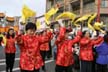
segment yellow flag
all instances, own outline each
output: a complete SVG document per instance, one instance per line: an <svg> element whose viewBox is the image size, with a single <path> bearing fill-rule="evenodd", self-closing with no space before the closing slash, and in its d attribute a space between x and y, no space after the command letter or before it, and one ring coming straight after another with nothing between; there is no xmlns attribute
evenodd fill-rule
<svg viewBox="0 0 108 72"><path fill-rule="evenodd" d="M89 16L90 17L92 15L85 15L81 17L76 20L76 22L81 21L87 20Z"/></svg>
<svg viewBox="0 0 108 72"><path fill-rule="evenodd" d="M6 39L4 35L0 34L0 37L3 37L3 41L5 46L6 46Z"/></svg>
<svg viewBox="0 0 108 72"><path fill-rule="evenodd" d="M40 29L41 27L41 23L38 19L36 22L37 29Z"/></svg>
<svg viewBox="0 0 108 72"><path fill-rule="evenodd" d="M58 8L51 8L45 15L45 21L49 26L50 22L49 20L52 15L56 14L56 13L58 10Z"/></svg>
<svg viewBox="0 0 108 72"><path fill-rule="evenodd" d="M91 15L89 21L88 19L88 23L91 23L93 19L97 16L97 13L93 13L95 14Z"/></svg>
<svg viewBox="0 0 108 72"><path fill-rule="evenodd" d="M78 26L78 24L76 23L81 22L88 19L91 15L89 14L87 15L85 15L77 19L74 23L75 26Z"/></svg>
<svg viewBox="0 0 108 72"><path fill-rule="evenodd" d="M88 22L88 28L94 31L95 31L94 27L90 24Z"/></svg>
<svg viewBox="0 0 108 72"><path fill-rule="evenodd" d="M63 13L56 17L56 20L63 18L68 18L72 19L72 21L75 19L76 15L74 13L70 12L63 12Z"/></svg>
<svg viewBox="0 0 108 72"><path fill-rule="evenodd" d="M95 22L95 24L93 26L95 30L99 30L100 32L104 33L104 32L101 28L105 26L104 24L97 22Z"/></svg>
<svg viewBox="0 0 108 72"><path fill-rule="evenodd" d="M94 31L96 30L94 28L91 24L92 20L97 16L97 13L93 13L95 14L91 15L88 21L88 28Z"/></svg>
<svg viewBox="0 0 108 72"><path fill-rule="evenodd" d="M26 23L26 19L24 15L22 15L21 20L22 18L22 23Z"/></svg>
<svg viewBox="0 0 108 72"><path fill-rule="evenodd" d="M88 28L94 31L97 30L103 33L105 32L101 29L101 28L105 26L103 23L95 22L92 26L91 24L92 20L96 18L97 14L98 13L94 13L94 15L93 13L88 21Z"/></svg>
<svg viewBox="0 0 108 72"><path fill-rule="evenodd" d="M29 17L34 17L36 14L36 12L30 9L28 6L24 5L22 9L22 18L24 23Z"/></svg>

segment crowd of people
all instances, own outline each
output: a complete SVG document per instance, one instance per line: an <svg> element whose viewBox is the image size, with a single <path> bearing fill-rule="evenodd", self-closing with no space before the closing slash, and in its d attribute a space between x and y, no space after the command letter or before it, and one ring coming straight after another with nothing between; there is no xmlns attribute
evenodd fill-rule
<svg viewBox="0 0 108 72"><path fill-rule="evenodd" d="M18 44L20 51L20 59L19 63L20 71L23 72L40 72L41 67L44 72L47 72L47 68L45 66L45 60L46 56L50 56L49 53L48 53L51 48L52 47L54 51L55 67L55 72L73 72L73 68L79 69L80 71L81 72L106 72L108 71L107 67L108 63L108 35L106 31L105 30L104 34L98 31L95 31L91 34L89 31L89 30L82 31L83 27L79 26L78 28L77 26L76 34L75 32L74 36L69 35L70 32L72 32L72 29L66 28L63 23L62 20L58 20L59 28L58 30L51 30L51 28L46 28L41 31L37 31L37 28L35 24L31 22L28 22L25 26L25 33L23 32L22 31L17 34L14 33L14 29L12 28L10 28L5 36L4 37L1 33L0 36L0 45L2 46L5 41L3 40L6 40L6 44L4 44L5 49L6 63L6 72L12 72L15 60L15 55L16 49L15 44ZM49 45L50 42L52 46ZM5 39L2 38L6 37L5 38Z"/></svg>

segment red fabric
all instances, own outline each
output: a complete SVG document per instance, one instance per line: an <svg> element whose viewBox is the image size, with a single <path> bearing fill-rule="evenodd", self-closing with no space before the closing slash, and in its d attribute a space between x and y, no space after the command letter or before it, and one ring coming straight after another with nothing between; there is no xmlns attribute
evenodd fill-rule
<svg viewBox="0 0 108 72"><path fill-rule="evenodd" d="M57 55L56 64L62 66L69 66L73 64L74 62L72 49L72 45L79 41L80 40L80 36L76 36L75 39L71 40L67 40L63 39L66 37L64 37L66 30L65 32L66 29L65 28L61 28L60 31L60 33L56 41L57 47Z"/></svg>
<svg viewBox="0 0 108 72"><path fill-rule="evenodd" d="M6 53L15 53L16 51L15 42L15 38L11 38L9 39L5 39L7 40L5 50Z"/></svg>
<svg viewBox="0 0 108 72"><path fill-rule="evenodd" d="M16 40L20 43L18 43L20 46L21 53L20 56L20 68L24 70L32 70L35 69L33 68L38 69L43 66L43 62L42 57L41 57L39 48L40 44L48 41L48 39L44 37L41 38L37 36L36 36L22 35L24 36L16 37L20 39L21 40Z"/></svg>
<svg viewBox="0 0 108 72"><path fill-rule="evenodd" d="M96 40L92 40L88 38L85 37L81 39L80 42L80 57L79 55L80 59L80 60L91 61L93 61L93 49L92 51L93 46L98 44L102 42L103 40L103 38L102 37L98 37L98 39Z"/></svg>
<svg viewBox="0 0 108 72"><path fill-rule="evenodd" d="M43 37L48 40L47 42L41 44L40 46L40 50L43 51L49 51L49 42L52 38L53 36L54 35L50 32L49 31L46 35L42 36L40 36L40 38L44 38Z"/></svg>

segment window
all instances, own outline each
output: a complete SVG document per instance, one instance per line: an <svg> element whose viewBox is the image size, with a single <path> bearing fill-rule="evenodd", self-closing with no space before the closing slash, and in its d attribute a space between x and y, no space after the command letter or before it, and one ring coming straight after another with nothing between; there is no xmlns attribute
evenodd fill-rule
<svg viewBox="0 0 108 72"><path fill-rule="evenodd" d="M108 0L102 0L101 3L101 7L108 7Z"/></svg>
<svg viewBox="0 0 108 72"><path fill-rule="evenodd" d="M102 19L100 20L104 22L104 24L107 24L108 16L107 18L108 14L102 14L100 19Z"/></svg>

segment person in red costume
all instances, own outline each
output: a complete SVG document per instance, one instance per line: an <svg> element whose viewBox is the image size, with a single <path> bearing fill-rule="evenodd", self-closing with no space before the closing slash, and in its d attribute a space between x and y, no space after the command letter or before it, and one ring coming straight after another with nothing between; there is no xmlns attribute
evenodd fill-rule
<svg viewBox="0 0 108 72"><path fill-rule="evenodd" d="M6 60L6 72L9 72L10 69L10 72L12 72L14 64L15 58L16 47L15 46L15 36L14 29L12 28L10 28L7 33L6 38L6 44L5 48Z"/></svg>
<svg viewBox="0 0 108 72"><path fill-rule="evenodd" d="M57 21L59 22L60 26L60 30L59 34L55 43L56 43L57 47L57 52L56 65L55 72L72 72L72 66L74 63L73 54L73 50L72 46L76 43L80 41L81 35L82 34L81 31L78 31L78 32L75 38L70 40L69 38L68 40L68 36L69 30L67 30L64 26L62 22L62 20Z"/></svg>
<svg viewBox="0 0 108 72"><path fill-rule="evenodd" d="M20 52L20 66L21 72L39 72L40 68L44 65L40 52L40 47L39 47L41 44L49 41L48 37L45 36L41 37L35 35L36 29L37 29L35 24L30 22L25 26L26 34L24 35L19 35L17 38L17 43L19 44L21 52L20 50L21 54Z"/></svg>
<svg viewBox="0 0 108 72"><path fill-rule="evenodd" d="M41 33L40 37L45 37L49 39L49 41L41 44L40 47L40 51L42 58L44 62L44 66L42 66L42 70L45 72L46 72L45 63L45 59L48 55L49 47L49 42L52 38L53 36L52 32L48 30L44 30L42 34Z"/></svg>
<svg viewBox="0 0 108 72"><path fill-rule="evenodd" d="M93 59L94 61L93 56L94 56L93 53L93 49L94 45L98 45L99 44L103 41L103 37L99 36L96 38L95 39L91 39L90 32L89 31L85 31L84 30L83 35L80 41L80 49L79 58L81 62L80 65L81 63L80 67L81 66L80 72L93 72L92 65Z"/></svg>

